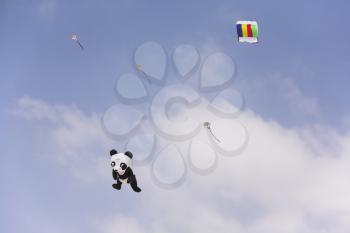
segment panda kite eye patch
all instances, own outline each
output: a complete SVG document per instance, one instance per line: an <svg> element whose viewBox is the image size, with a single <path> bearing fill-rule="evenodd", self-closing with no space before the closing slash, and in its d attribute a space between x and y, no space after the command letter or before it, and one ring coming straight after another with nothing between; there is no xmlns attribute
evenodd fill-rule
<svg viewBox="0 0 350 233"><path fill-rule="evenodd" d="M111 166L114 167L115 166L115 162L111 162Z"/></svg>

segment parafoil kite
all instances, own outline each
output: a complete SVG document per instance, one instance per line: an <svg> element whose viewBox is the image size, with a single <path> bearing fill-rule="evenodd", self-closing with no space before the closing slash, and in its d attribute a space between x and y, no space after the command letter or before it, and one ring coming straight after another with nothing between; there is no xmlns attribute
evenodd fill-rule
<svg viewBox="0 0 350 233"><path fill-rule="evenodd" d="M258 43L258 25L256 21L237 21L236 25L238 38L239 42L256 43Z"/></svg>

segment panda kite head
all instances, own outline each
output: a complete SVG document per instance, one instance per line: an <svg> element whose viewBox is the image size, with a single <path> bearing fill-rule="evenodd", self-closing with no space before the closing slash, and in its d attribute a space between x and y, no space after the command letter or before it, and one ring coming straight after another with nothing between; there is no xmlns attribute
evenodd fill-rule
<svg viewBox="0 0 350 233"><path fill-rule="evenodd" d="M119 153L114 149L113 148L110 152L111 160L111 165L112 167L118 174L123 175L128 167L131 165L131 162L133 155L132 153L128 151L124 153Z"/></svg>

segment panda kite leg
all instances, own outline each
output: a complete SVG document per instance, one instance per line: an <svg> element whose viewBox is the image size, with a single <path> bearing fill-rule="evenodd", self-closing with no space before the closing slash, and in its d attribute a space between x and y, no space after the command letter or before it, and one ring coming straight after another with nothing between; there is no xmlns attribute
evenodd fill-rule
<svg viewBox="0 0 350 233"><path fill-rule="evenodd" d="M112 175L114 179L115 181L116 179L116 183L112 185L112 187L118 190L122 189L121 188L122 183L119 179L118 174L115 170L112 170Z"/></svg>
<svg viewBox="0 0 350 233"><path fill-rule="evenodd" d="M141 192L141 189L138 187L136 177L137 176L133 175L132 176L130 179L130 185L132 189L136 192Z"/></svg>
<svg viewBox="0 0 350 233"><path fill-rule="evenodd" d="M122 189L121 188L122 182L118 181L116 182L118 183L113 184L112 187L118 190Z"/></svg>

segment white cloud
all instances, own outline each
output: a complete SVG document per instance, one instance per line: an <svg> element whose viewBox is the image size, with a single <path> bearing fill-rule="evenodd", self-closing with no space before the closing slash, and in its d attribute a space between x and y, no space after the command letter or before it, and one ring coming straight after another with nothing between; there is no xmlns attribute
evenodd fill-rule
<svg viewBox="0 0 350 233"><path fill-rule="evenodd" d="M211 233L214 226L222 232L249 232L253 233L276 232L347 232L350 228L350 224L343 220L350 217L350 202L348 198L350 194L350 185L348 181L350 177L349 138L338 135L341 149L337 156L320 156L311 149L315 145L311 145L303 136L305 130L293 129L286 129L273 122L265 122L251 112L242 116L250 131L250 142L246 151L240 156L233 158L220 158L218 169L212 174L202 177L193 174L189 174L186 186L169 193L150 190L150 199L155 200L150 204L146 204L147 208L153 210L150 215L157 216L162 213L159 221L155 219L161 226L168 226L167 232L173 232L173 228L177 227L179 231L197 232L204 229ZM239 220L241 217L237 210L249 212L245 216L251 221L248 225ZM313 220L324 222L324 225L312 225ZM327 154L332 153L334 148L330 147L323 152ZM248 208L250 203L255 203L256 209ZM317 140L319 133L313 133L313 140Z"/></svg>
<svg viewBox="0 0 350 233"><path fill-rule="evenodd" d="M65 166L78 177L85 180L95 180L108 173L103 172L109 164L105 164L105 156L108 156L108 149L112 147L114 142L106 137L101 129L100 118L97 114L86 115L75 106L51 105L43 101L25 97L18 100L17 105L13 112L16 115L24 118L30 120L44 121L49 123L50 127L43 129L45 136L41 144L46 156L50 156L53 160L61 163ZM91 170L97 171L98 174L92 174ZM100 168L95 170L96 166Z"/></svg>
<svg viewBox="0 0 350 233"><path fill-rule="evenodd" d="M111 220L98 223L100 227L101 226L100 232L109 233L125 232L130 233L142 233L145 231L144 230L137 221L137 220L123 216L119 216L115 217Z"/></svg>
<svg viewBox="0 0 350 233"><path fill-rule="evenodd" d="M125 215L121 215L119 210L115 216L95 216L93 221L97 221L96 232L112 233L121 231L134 233L149 232L204 232L269 233L274 232L297 233L346 233L350 231L350 181L350 133L339 134L334 130L321 126L308 126L304 128L288 129L273 121L267 122L248 110L240 118L248 128L250 141L248 146L242 155L231 158L220 156L218 168L210 175L202 176L190 172L184 185L172 191L164 191L155 186L150 177L148 167L134 168L143 191L141 194L129 193L128 200L132 204ZM74 170L82 171L81 176L98 177L98 173L106 173L102 178L111 180L109 167L105 159L98 160L96 157L108 151L111 142L104 135L100 128L98 114L86 115L74 106L53 106L41 101L23 97L18 103L16 114L29 119L48 120L55 126L47 131L48 137L51 141L51 149L59 152L68 167L74 166ZM222 137L229 136L224 132L217 132ZM126 192L129 187L124 187L120 192ZM99 160L100 168L94 169ZM88 157L90 165L85 165ZM90 175L83 173L89 170Z"/></svg>

